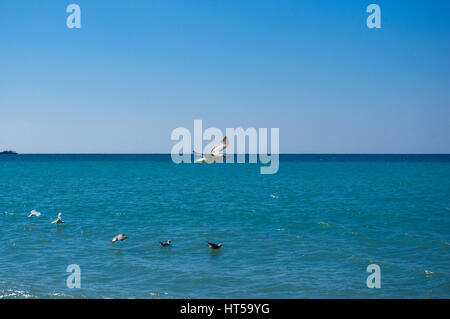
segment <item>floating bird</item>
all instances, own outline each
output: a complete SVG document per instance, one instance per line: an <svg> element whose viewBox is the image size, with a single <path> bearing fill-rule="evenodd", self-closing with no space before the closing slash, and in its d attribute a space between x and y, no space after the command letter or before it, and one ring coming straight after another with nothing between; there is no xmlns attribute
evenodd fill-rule
<svg viewBox="0 0 450 319"><path fill-rule="evenodd" d="M171 240L167 240L166 242L159 242L159 245L162 247L166 247L171 245Z"/></svg>
<svg viewBox="0 0 450 319"><path fill-rule="evenodd" d="M209 247L213 249L220 249L223 245L222 243L216 244L217 243L208 242Z"/></svg>
<svg viewBox="0 0 450 319"><path fill-rule="evenodd" d="M225 136L221 142L211 150L210 154L201 154L194 151L193 150L194 155L200 156L201 158L194 161L194 163L201 163L205 162L207 163L222 162L224 157L225 158L227 157L219 152L223 151L228 145L228 140L226 136Z"/></svg>
<svg viewBox="0 0 450 319"><path fill-rule="evenodd" d="M40 217L41 215L41 213L36 211L37 210L32 210L29 215L28 217L31 218L33 216Z"/></svg>
<svg viewBox="0 0 450 319"><path fill-rule="evenodd" d="M117 241L122 241L128 238L125 234L119 234L115 236L111 239L111 243L113 243Z"/></svg>
<svg viewBox="0 0 450 319"><path fill-rule="evenodd" d="M59 212L56 220L52 221L52 224L57 224L64 223L64 221L62 221L61 217L62 213L60 212Z"/></svg>

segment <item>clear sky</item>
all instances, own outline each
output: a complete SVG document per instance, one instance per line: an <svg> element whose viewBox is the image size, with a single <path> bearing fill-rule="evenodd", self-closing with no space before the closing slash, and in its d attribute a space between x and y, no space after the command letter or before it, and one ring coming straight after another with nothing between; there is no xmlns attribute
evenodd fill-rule
<svg viewBox="0 0 450 319"><path fill-rule="evenodd" d="M22 153L169 153L175 142L170 140L170 134L177 126L192 129L194 119L202 119L204 127L278 127L280 131L280 151L286 153L450 153L450 1L310 0L194 0L100 1L96 0L48 1L0 0L0 149L11 148ZM68 29L66 8L71 2L81 6L81 29ZM381 6L381 29L368 29L366 8L371 2Z"/></svg>

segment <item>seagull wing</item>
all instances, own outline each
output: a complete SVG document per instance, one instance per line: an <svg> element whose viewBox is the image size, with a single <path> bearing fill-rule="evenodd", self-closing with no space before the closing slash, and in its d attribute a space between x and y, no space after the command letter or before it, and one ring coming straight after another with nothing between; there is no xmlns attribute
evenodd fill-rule
<svg viewBox="0 0 450 319"><path fill-rule="evenodd" d="M194 161L194 163L201 163L205 162L210 163L214 162L216 158L215 158L213 154L201 154L194 151L193 150L194 155L202 157Z"/></svg>
<svg viewBox="0 0 450 319"><path fill-rule="evenodd" d="M195 163L202 163L206 161L206 158L203 157L203 158L198 159L193 162Z"/></svg>
<svg viewBox="0 0 450 319"><path fill-rule="evenodd" d="M219 155L221 151L225 149L228 145L228 140L226 136L225 136L221 142L211 150L211 155L215 156Z"/></svg>
<svg viewBox="0 0 450 319"><path fill-rule="evenodd" d="M209 246L213 248L217 248L219 246L217 244L210 242L208 242Z"/></svg>

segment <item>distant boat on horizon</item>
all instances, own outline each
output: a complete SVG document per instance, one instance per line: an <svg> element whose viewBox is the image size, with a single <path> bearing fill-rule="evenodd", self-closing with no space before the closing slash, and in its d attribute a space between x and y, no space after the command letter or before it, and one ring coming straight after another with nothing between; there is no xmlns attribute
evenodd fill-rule
<svg viewBox="0 0 450 319"><path fill-rule="evenodd" d="M18 153L14 151L10 150L5 150L1 152L0 151L0 155L17 155Z"/></svg>

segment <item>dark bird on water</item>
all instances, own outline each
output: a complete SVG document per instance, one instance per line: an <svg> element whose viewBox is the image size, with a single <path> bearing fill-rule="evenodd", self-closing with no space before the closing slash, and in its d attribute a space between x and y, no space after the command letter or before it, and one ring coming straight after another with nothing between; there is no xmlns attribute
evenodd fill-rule
<svg viewBox="0 0 450 319"><path fill-rule="evenodd" d="M128 238L125 234L119 234L115 236L111 239L111 243L113 243L117 241L122 241Z"/></svg>
<svg viewBox="0 0 450 319"><path fill-rule="evenodd" d="M223 245L222 243L216 244L217 243L208 242L209 247L213 249L220 249Z"/></svg>
<svg viewBox="0 0 450 319"><path fill-rule="evenodd" d="M166 242L159 242L159 245L162 247L166 247L171 245L171 240L167 240Z"/></svg>

